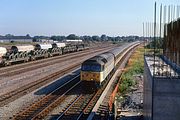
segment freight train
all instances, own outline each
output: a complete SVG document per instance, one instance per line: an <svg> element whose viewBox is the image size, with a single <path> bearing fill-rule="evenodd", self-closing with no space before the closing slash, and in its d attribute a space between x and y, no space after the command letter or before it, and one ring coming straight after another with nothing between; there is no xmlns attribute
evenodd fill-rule
<svg viewBox="0 0 180 120"><path fill-rule="evenodd" d="M92 85L92 84L96 86L98 88L100 87L108 80L115 69L117 65L125 54L126 54L128 50L129 50L140 44L140 42L134 42L132 43L126 44L122 46L116 48L104 53L100 54L89 59L83 62L81 66L81 73L80 78L81 76L81 81L85 82L87 84ZM124 52L125 50L126 52Z"/></svg>
<svg viewBox="0 0 180 120"><path fill-rule="evenodd" d="M32 61L41 58L45 58L68 53L73 52L84 50L89 48L88 45L84 44L72 44L58 43L55 43L51 44L41 44L31 45L15 46L11 46L9 49L4 47L0 47L0 65L3 66L11 65L12 63L23 62Z"/></svg>

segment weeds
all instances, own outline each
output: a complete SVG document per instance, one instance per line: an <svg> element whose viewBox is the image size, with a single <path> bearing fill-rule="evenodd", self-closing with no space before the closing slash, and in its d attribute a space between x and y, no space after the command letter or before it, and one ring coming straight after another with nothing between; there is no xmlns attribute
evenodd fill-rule
<svg viewBox="0 0 180 120"><path fill-rule="evenodd" d="M136 85L138 83L136 82L138 81L134 80L134 76L139 74L143 74L144 68L144 61L143 57L144 53L144 48L142 47L138 47L140 48L136 48L138 49L133 53L128 62L124 72L123 73L121 77L121 82L119 86L119 91L121 95L125 95L128 91L129 93L130 88Z"/></svg>

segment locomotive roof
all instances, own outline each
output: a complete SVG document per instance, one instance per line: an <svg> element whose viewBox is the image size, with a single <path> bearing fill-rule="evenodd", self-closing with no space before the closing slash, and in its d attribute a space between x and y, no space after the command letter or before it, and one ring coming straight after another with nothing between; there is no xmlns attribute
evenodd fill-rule
<svg viewBox="0 0 180 120"><path fill-rule="evenodd" d="M116 58L118 54L119 55L124 49L129 47L135 43L139 43L137 42L133 42L129 43L126 43L121 46L120 46L109 51L107 51L115 55Z"/></svg>
<svg viewBox="0 0 180 120"><path fill-rule="evenodd" d="M109 61L115 58L113 57L117 57L117 55L119 55L124 49L129 47L130 46L135 43L139 43L138 40L137 42L127 43L121 46L116 48L109 51L96 56L89 59L83 62L83 64L99 64L103 65L107 63Z"/></svg>
<svg viewBox="0 0 180 120"><path fill-rule="evenodd" d="M99 56L94 56L96 57L93 57L83 62L83 64L98 64L103 65L104 63L102 60L103 58Z"/></svg>
<svg viewBox="0 0 180 120"><path fill-rule="evenodd" d="M84 64L98 64L103 65L109 61L110 59L114 59L112 58L114 57L112 53L110 53L106 52L106 53L101 54L93 57L85 61L84 60Z"/></svg>
<svg viewBox="0 0 180 120"><path fill-rule="evenodd" d="M114 55L113 54L109 52L106 52L97 56L100 56L106 60L105 63L111 59L115 58L114 57Z"/></svg>
<svg viewBox="0 0 180 120"><path fill-rule="evenodd" d="M116 58L122 51L123 49L124 51L125 46L124 45L119 47L118 47L109 51L111 53L115 55Z"/></svg>

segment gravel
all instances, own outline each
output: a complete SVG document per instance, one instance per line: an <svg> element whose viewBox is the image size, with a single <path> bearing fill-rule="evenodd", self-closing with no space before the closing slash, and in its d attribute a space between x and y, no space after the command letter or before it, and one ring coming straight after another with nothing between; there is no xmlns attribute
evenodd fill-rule
<svg viewBox="0 0 180 120"><path fill-rule="evenodd" d="M65 109L66 107L70 102L71 104L71 101L78 95L68 95L68 97L61 103L63 104L61 104L54 109L54 110L50 112L46 118L43 119L48 120L53 120L58 118L56 117L60 117L59 116L63 111L64 107Z"/></svg>
<svg viewBox="0 0 180 120"><path fill-rule="evenodd" d="M20 73L16 75L10 77L6 77L0 78L0 91L1 91L0 95L7 93L9 91L15 90L15 89L23 86L37 80L38 79L45 77L48 75L49 75L60 70L62 70L74 64L82 62L88 58L94 56L99 53L101 52L96 52L98 53L95 53L81 57L75 58L76 59L71 59L67 61L62 62L48 66L43 67L38 69L23 73Z"/></svg>
<svg viewBox="0 0 180 120"><path fill-rule="evenodd" d="M68 67L69 66L83 61L90 57L94 56L102 52L98 52L92 54L77 58L78 59L70 59L70 60L55 64L41 68L36 68L38 69L34 70L28 72L20 73L16 75L10 77L6 77L0 78L0 91L1 91L0 95L1 95L8 92L32 82L49 75L55 72L63 69ZM38 100L42 97L55 89L64 83L71 78L78 74L79 74L80 70L78 68L77 70L65 75L58 79L32 92L25 95L6 105L2 107L0 107L0 119L7 120L11 119L16 113L24 109L28 106L34 102ZM53 110L52 114L56 113L61 110L63 106L65 106L68 101L70 98L64 102L65 103L54 111ZM69 97L73 97L75 96L71 96Z"/></svg>
<svg viewBox="0 0 180 120"><path fill-rule="evenodd" d="M136 76L135 79L136 80L138 81L137 86L133 88L133 89L130 93L129 92L126 96L124 100L121 104L121 105L119 104L122 108L123 111L127 111L125 112L121 112L121 117L117 119L120 120L142 120L143 116L142 117L143 97L143 77L141 76Z"/></svg>
<svg viewBox="0 0 180 120"><path fill-rule="evenodd" d="M39 99L55 89L63 84L68 80L74 77L78 74L79 74L80 70L79 67L77 70L73 71L70 73L63 76L55 81L50 83L45 86L43 86L40 88L30 93L25 95L26 96L21 97L10 103L2 107L0 107L0 119L7 120L11 119L13 116L14 115L28 106Z"/></svg>

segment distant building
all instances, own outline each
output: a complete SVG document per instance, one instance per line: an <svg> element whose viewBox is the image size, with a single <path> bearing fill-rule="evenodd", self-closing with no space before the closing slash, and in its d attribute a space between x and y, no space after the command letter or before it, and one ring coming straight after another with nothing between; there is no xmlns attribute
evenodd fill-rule
<svg viewBox="0 0 180 120"><path fill-rule="evenodd" d="M3 43L17 42L31 42L34 40L29 36L0 36L0 42Z"/></svg>
<svg viewBox="0 0 180 120"><path fill-rule="evenodd" d="M54 40L50 39L37 39L36 42L47 43L54 43Z"/></svg>
<svg viewBox="0 0 180 120"><path fill-rule="evenodd" d="M66 40L66 42L82 42L82 40L78 39L80 40Z"/></svg>

